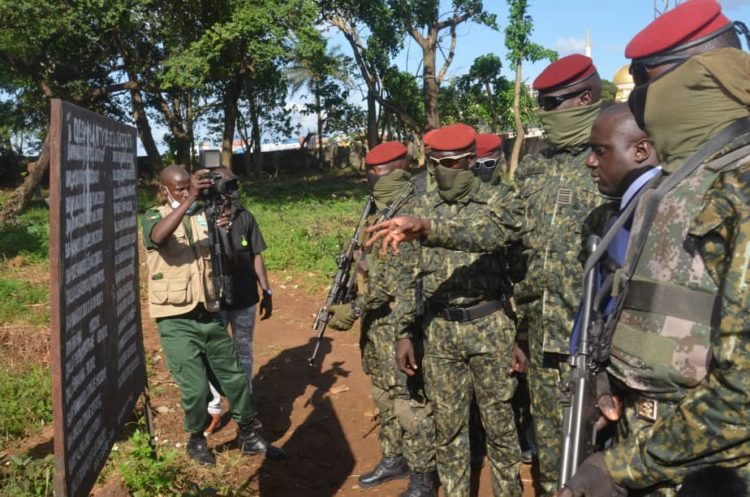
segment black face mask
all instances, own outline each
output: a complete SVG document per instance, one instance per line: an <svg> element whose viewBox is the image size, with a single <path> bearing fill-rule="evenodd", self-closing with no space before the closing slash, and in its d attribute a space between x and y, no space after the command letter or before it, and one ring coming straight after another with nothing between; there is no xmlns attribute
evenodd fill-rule
<svg viewBox="0 0 750 497"><path fill-rule="evenodd" d="M628 105L630 110L634 117L634 119L639 128L645 131L645 120L644 118L645 114L647 93L650 82L636 87L631 91L628 100Z"/></svg>
<svg viewBox="0 0 750 497"><path fill-rule="evenodd" d="M378 175L370 171L366 173L367 179L367 183L369 191L372 192L376 183L382 176L383 175Z"/></svg>

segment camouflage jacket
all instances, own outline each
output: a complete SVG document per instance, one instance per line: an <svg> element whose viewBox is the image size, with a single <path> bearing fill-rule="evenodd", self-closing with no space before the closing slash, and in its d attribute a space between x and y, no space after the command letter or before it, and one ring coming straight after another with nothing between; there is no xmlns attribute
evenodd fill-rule
<svg viewBox="0 0 750 497"><path fill-rule="evenodd" d="M702 278L706 276L713 280L719 299L712 321L715 325L710 329L710 366L701 375L702 379L693 388L683 388L681 398L673 399L673 405L662 412L659 420L645 429L632 433L606 453L607 465L614 479L628 488L644 488L658 483L677 484L691 471L715 464L740 468L741 475L748 479L750 458L750 286L750 147L743 149L740 160L727 154L750 145L750 134L740 137L709 160L716 164L716 159L726 158L728 163L717 169L718 174L703 195L697 195L698 213L693 218L682 216L673 224L685 226L683 240L685 250L699 258L707 274L694 274ZM655 277L668 278L677 271L690 272L692 267L684 267L685 260L669 261L675 252L671 247L651 245L653 253L643 253L641 257ZM679 337L692 329L683 325L684 320L670 317L662 335L675 337L670 357L681 358L680 363L689 367L693 339L689 336ZM672 213L686 212L693 206L683 201ZM639 379L644 385L649 381L641 371ZM652 225L652 230L659 228L658 217ZM651 370L657 375L660 369L654 365ZM690 280L691 285L699 282Z"/></svg>
<svg viewBox="0 0 750 497"><path fill-rule="evenodd" d="M363 292L358 296L358 303L365 312L379 317L371 323L388 329L378 331L381 336L398 336L397 330L410 336L414 333L414 311L416 307L415 286L403 284L410 278L404 278L402 274L412 274L417 263L419 254L419 245L413 242L403 244L399 247L400 255L395 255L389 251L387 255L382 255L377 244L366 254L367 268L362 283ZM412 181L416 191L397 212L397 214L408 213L420 195L416 193L423 187L424 179L418 178ZM403 292L397 304L403 307L399 313L391 312L395 305L397 292ZM374 214L368 221L368 225L378 221L378 216ZM363 323L372 321L365 319Z"/></svg>
<svg viewBox="0 0 750 497"><path fill-rule="evenodd" d="M541 337L542 351L563 354L568 354L569 339L580 298L585 258L584 249L587 228L602 224L602 220L593 219L588 215L606 199L598 191L585 164L589 147L581 145L572 150L558 150L547 148L525 158L519 166L516 177L525 213L524 253L527 261L526 276L514 287L514 294L522 310L530 303L542 299L542 316L537 321L543 329L530 330L536 341Z"/></svg>
<svg viewBox="0 0 750 497"><path fill-rule="evenodd" d="M406 261L400 268L394 267L393 272L398 275L398 297L396 304L395 321L399 323L397 337L410 336L405 327L413 321L416 312L414 301L416 282L421 282L425 306L441 307L447 305L470 306L484 301L497 299L508 292L504 245L516 239L520 227L518 207L514 194L509 187L481 184L479 188L467 201L446 204L435 190L418 198L406 214L431 219L433 227L432 235L424 243L416 258L411 248L406 253ZM453 245L456 249L442 247L437 244ZM472 240L471 247L460 240Z"/></svg>

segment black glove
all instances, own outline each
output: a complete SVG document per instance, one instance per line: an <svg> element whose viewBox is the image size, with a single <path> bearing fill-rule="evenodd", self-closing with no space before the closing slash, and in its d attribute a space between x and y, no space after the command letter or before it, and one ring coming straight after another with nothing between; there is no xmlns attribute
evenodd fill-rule
<svg viewBox="0 0 750 497"><path fill-rule="evenodd" d="M575 497L624 497L628 495L626 489L618 485L612 478L607 467L603 452L597 452L588 457L581 465L570 480L564 484L564 488L569 489Z"/></svg>
<svg viewBox="0 0 750 497"><path fill-rule="evenodd" d="M263 295L262 299L260 303L260 312L261 320L267 319L271 317L273 309L272 296L272 292L269 290L263 290Z"/></svg>

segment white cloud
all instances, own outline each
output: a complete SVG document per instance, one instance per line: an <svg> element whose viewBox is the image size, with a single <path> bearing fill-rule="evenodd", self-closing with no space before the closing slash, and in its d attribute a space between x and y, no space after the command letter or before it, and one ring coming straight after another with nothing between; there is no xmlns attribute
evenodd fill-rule
<svg viewBox="0 0 750 497"><path fill-rule="evenodd" d="M555 39L554 45L556 50L563 56L575 53L583 53L585 50L585 39L570 37L559 37Z"/></svg>

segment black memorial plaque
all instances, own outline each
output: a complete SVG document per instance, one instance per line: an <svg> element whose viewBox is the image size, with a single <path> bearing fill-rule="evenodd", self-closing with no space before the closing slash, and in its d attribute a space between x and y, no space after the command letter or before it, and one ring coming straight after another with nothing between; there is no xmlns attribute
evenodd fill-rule
<svg viewBox="0 0 750 497"><path fill-rule="evenodd" d="M51 117L50 222L50 251L52 334L52 360L57 496L87 496L107 458L120 428L129 420L139 396L146 387L146 376L139 302L136 202L136 129L60 100L53 100Z"/></svg>

